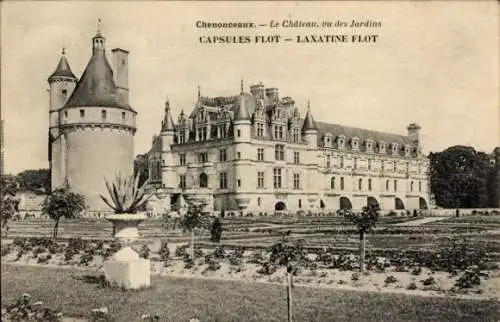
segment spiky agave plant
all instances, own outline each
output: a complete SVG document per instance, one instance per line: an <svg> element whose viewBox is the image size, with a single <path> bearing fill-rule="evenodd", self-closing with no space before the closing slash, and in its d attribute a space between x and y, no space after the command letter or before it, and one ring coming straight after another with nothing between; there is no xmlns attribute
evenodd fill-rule
<svg viewBox="0 0 500 322"><path fill-rule="evenodd" d="M117 175L114 182L110 184L106 179L105 182L111 201L110 201L104 196L100 195L101 199L113 210L115 214L135 214L140 207L151 197L146 193L145 188L147 184L147 180L141 187L138 187L139 177L139 172L136 177L132 175L128 176Z"/></svg>

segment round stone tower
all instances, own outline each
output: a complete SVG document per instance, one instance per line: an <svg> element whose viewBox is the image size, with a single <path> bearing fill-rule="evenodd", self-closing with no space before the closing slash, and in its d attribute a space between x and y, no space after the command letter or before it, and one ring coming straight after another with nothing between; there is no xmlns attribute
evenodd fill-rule
<svg viewBox="0 0 500 322"><path fill-rule="evenodd" d="M52 183L52 190L66 183L72 191L85 195L89 211L110 211L101 199L100 195L108 196L104 180L113 180L117 174L132 174L134 154L133 140L136 129L136 112L128 103L128 52L122 49L112 49L114 72L106 58L105 39L99 31L92 39L92 56L76 86L73 87L69 76L66 82L65 93L68 97L57 101L52 99L61 89L49 80L51 97L51 122L50 139ZM70 68L65 58L65 64Z"/></svg>

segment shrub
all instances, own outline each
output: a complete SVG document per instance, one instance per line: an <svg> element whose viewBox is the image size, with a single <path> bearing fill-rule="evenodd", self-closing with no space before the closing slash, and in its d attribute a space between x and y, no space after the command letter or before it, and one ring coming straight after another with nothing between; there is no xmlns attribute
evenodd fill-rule
<svg viewBox="0 0 500 322"><path fill-rule="evenodd" d="M428 286L436 284L436 282L433 276L431 276L424 280L421 280L421 282L424 286Z"/></svg>
<svg viewBox="0 0 500 322"><path fill-rule="evenodd" d="M358 281L360 278L360 274L356 272L357 273L353 273L351 277L351 280L354 281Z"/></svg>
<svg viewBox="0 0 500 322"><path fill-rule="evenodd" d="M90 253L86 252L80 257L80 265L88 266L88 264L92 261L94 256Z"/></svg>
<svg viewBox="0 0 500 322"><path fill-rule="evenodd" d="M150 251L151 251L148 245L146 244L144 245L143 245L139 251L139 254L140 258L148 259L150 255Z"/></svg>
<svg viewBox="0 0 500 322"><path fill-rule="evenodd" d="M480 280L481 275L480 271L477 266L470 266L463 274L463 275L458 278L455 284L456 288L463 289L472 288L481 284L481 278Z"/></svg>
<svg viewBox="0 0 500 322"><path fill-rule="evenodd" d="M184 244L184 245L177 246L175 252L175 256L178 257L182 257L189 256L186 251L189 246L188 244Z"/></svg>
<svg viewBox="0 0 500 322"><path fill-rule="evenodd" d="M264 275L272 275L277 269L276 265L275 264L266 262L262 264L261 268L257 270L257 273Z"/></svg>
<svg viewBox="0 0 500 322"><path fill-rule="evenodd" d="M417 285L416 285L415 281L411 281L413 282L410 282L406 288L409 290L415 290L417 289Z"/></svg>
<svg viewBox="0 0 500 322"><path fill-rule="evenodd" d="M229 254L228 258L231 265L235 265L237 266L242 264L243 260L243 251L241 250L235 250Z"/></svg>
<svg viewBox="0 0 500 322"><path fill-rule="evenodd" d="M37 263L41 264L45 264L52 258L51 254L48 254L43 256L38 257Z"/></svg>
<svg viewBox="0 0 500 322"><path fill-rule="evenodd" d="M213 255L215 258L219 258L222 259L226 257L226 252L224 248L224 246L219 246L217 247L216 247L213 253Z"/></svg>
<svg viewBox="0 0 500 322"><path fill-rule="evenodd" d="M43 302L39 301L31 303L31 296L25 293L13 304L6 306L2 308L2 321L22 321L31 320L49 322L56 322L63 321L63 315L60 311L49 308L43 306Z"/></svg>
<svg viewBox="0 0 500 322"><path fill-rule="evenodd" d="M397 214L395 211L392 210L388 212L386 216L390 217L394 217L398 215Z"/></svg>
<svg viewBox="0 0 500 322"><path fill-rule="evenodd" d="M393 283L397 282L397 279L392 275L388 275L390 276L387 276L384 282L387 284Z"/></svg>
<svg viewBox="0 0 500 322"><path fill-rule="evenodd" d="M160 255L161 261L165 262L164 263L164 267L168 265L168 261L170 254L170 252L167 241L162 241L161 244L158 254Z"/></svg>
<svg viewBox="0 0 500 322"><path fill-rule="evenodd" d="M420 266L416 266L418 267L413 268L411 272L412 275L420 275L422 271L422 268Z"/></svg>

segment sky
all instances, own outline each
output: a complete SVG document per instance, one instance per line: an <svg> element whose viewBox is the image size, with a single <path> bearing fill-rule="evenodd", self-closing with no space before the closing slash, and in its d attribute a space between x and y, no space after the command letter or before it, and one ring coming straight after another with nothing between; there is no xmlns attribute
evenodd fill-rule
<svg viewBox="0 0 500 322"><path fill-rule="evenodd" d="M55 2L1 1L1 110L5 125L5 172L17 173L27 169L48 168L47 143L49 99L47 78L55 69L63 45L73 72L79 77L90 59L92 38L96 32L98 18L102 20L101 27L108 51L117 46L130 51L129 64L130 103L138 113L135 140L135 153L144 153L150 148L152 136L158 134L167 96L176 119L181 109L189 113L196 102L198 85L203 96L222 96L238 94L242 78L246 87L259 82L269 87L278 87L282 96L292 96L303 116L308 99L315 120L405 134L408 123L417 122L422 126L423 152L439 151L454 145L469 145L486 152L500 145L499 22L499 6L495 1L467 2L392 2L228 2L197 3L113 1L109 2L61 1ZM376 43L342 43L216 44L208 45L199 42L199 36L218 35L280 35L289 37L311 34L378 34ZM311 28L200 29L195 27L196 21L219 22L251 22L268 25L271 20L330 21L349 21L354 20L380 21L382 26L377 28Z"/></svg>

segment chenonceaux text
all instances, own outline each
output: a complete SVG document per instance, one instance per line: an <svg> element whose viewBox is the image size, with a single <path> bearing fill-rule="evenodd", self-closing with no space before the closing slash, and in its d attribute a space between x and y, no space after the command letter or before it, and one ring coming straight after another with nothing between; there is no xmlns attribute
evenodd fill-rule
<svg viewBox="0 0 500 322"><path fill-rule="evenodd" d="M197 21L196 23L196 27L199 28L210 28L214 29L231 28L253 28L257 26L254 23L250 22L213 22Z"/></svg>

